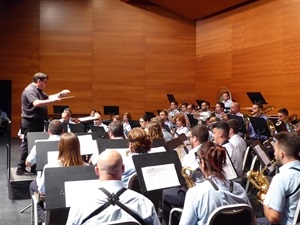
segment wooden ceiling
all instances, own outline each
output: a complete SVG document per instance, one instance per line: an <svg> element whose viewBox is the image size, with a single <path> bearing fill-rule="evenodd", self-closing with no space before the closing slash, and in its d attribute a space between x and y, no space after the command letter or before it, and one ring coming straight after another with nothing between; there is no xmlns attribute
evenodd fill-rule
<svg viewBox="0 0 300 225"><path fill-rule="evenodd" d="M146 4L144 5L154 4L166 9L183 16L191 20L205 19L206 18L223 13L241 6L257 1L258 0L121 0L130 4Z"/></svg>

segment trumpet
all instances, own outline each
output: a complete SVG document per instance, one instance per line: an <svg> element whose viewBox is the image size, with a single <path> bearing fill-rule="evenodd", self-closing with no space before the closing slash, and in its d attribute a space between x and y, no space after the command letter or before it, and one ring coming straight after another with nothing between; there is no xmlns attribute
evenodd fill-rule
<svg viewBox="0 0 300 225"><path fill-rule="evenodd" d="M269 186L269 182L265 176L264 173L266 169L271 166L276 166L277 161L271 161L270 164L266 165L263 169L259 171L255 171L251 170L247 172L247 178L254 187L259 190L257 194L257 199L260 203L261 201L261 195L267 193Z"/></svg>

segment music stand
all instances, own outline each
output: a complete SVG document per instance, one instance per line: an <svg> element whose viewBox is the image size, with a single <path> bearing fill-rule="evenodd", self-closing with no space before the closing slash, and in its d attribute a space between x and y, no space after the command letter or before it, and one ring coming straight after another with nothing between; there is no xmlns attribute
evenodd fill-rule
<svg viewBox="0 0 300 225"><path fill-rule="evenodd" d="M53 151L57 151L58 153L58 145L59 141L57 140L37 140L36 143L36 170L38 171L42 171L44 167L48 162L48 152Z"/></svg>
<svg viewBox="0 0 300 225"><path fill-rule="evenodd" d="M93 139L95 139L95 140L99 138L102 139L109 138L107 132L106 133L103 127L102 127L91 125L89 127L92 132L95 133L96 133L96 139L94 136Z"/></svg>
<svg viewBox="0 0 300 225"><path fill-rule="evenodd" d="M141 191L144 193L145 192L183 185L185 184L185 181L181 174L181 164L176 151L169 152L162 152L150 154L146 154L134 155L132 157L136 170L139 182L141 187ZM156 175L152 176L154 172Z"/></svg>
<svg viewBox="0 0 300 225"><path fill-rule="evenodd" d="M103 109L104 115L110 115L111 118L110 118L112 122L113 117L112 119L113 114L114 115L119 115L119 106L103 106Z"/></svg>
<svg viewBox="0 0 300 225"><path fill-rule="evenodd" d="M252 103L253 104L257 103L264 104L268 104L265 100L261 93L262 92L246 92L246 94L247 94L249 98Z"/></svg>
<svg viewBox="0 0 300 225"><path fill-rule="evenodd" d="M27 135L27 141L28 151L30 152L32 148L35 144L35 141L38 140L45 140L49 138L49 136L48 132L28 132Z"/></svg>
<svg viewBox="0 0 300 225"><path fill-rule="evenodd" d="M69 127L72 133L84 133L84 124L69 124Z"/></svg>
<svg viewBox="0 0 300 225"><path fill-rule="evenodd" d="M152 112L145 112L145 113L149 119L151 119L155 117L156 117L154 113Z"/></svg>
<svg viewBox="0 0 300 225"><path fill-rule="evenodd" d="M194 118L192 114L186 114L188 119L191 126L192 127L197 125L199 121L198 120Z"/></svg>
<svg viewBox="0 0 300 225"><path fill-rule="evenodd" d="M167 94L167 96L169 103L174 102L176 101L173 94Z"/></svg>
<svg viewBox="0 0 300 225"><path fill-rule="evenodd" d="M60 114L67 108L69 108L69 106L54 105L53 106L53 113L56 114Z"/></svg>
<svg viewBox="0 0 300 225"><path fill-rule="evenodd" d="M128 120L129 124L130 124L131 128L140 127L140 124L138 120Z"/></svg>
<svg viewBox="0 0 300 225"><path fill-rule="evenodd" d="M284 122L277 121L279 120L276 118L269 118L270 121L274 124L275 128L278 133L284 131L288 131L287 127L286 127Z"/></svg>
<svg viewBox="0 0 300 225"><path fill-rule="evenodd" d="M247 133L246 127L243 117L229 114L227 115L228 119L233 119L238 121L239 128L239 132L244 134Z"/></svg>
<svg viewBox="0 0 300 225"><path fill-rule="evenodd" d="M256 134L260 136L265 136L269 137L273 136L271 134L268 126L265 119L261 118L253 117L249 117L251 123Z"/></svg>
<svg viewBox="0 0 300 225"><path fill-rule="evenodd" d="M266 152L266 150L259 140L257 140L250 145L253 150L258 157L261 162L264 165L262 166L267 166L270 173L274 171L275 169L275 167L271 164L271 160Z"/></svg>
<svg viewBox="0 0 300 225"><path fill-rule="evenodd" d="M206 101L204 100L196 100L197 103L200 108L201 108L202 103Z"/></svg>
<svg viewBox="0 0 300 225"><path fill-rule="evenodd" d="M97 139L97 143L99 152L100 155L105 149L126 149L124 148L128 149L128 140L126 139Z"/></svg>

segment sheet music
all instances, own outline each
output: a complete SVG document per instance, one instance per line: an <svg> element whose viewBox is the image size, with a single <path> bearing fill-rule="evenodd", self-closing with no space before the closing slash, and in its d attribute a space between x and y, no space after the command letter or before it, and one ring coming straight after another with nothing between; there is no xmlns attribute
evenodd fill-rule
<svg viewBox="0 0 300 225"><path fill-rule="evenodd" d="M151 148L149 152L147 153L154 153L161 152L165 152L166 150L164 146L160 146L160 147Z"/></svg>
<svg viewBox="0 0 300 225"><path fill-rule="evenodd" d="M269 157L268 156L259 144L257 144L256 146L255 144L255 148L254 146L256 152L261 160L264 164L265 165L269 165L270 163L271 162ZM275 170L275 167L273 166L269 166L268 169L271 173L272 172Z"/></svg>
<svg viewBox="0 0 300 225"><path fill-rule="evenodd" d="M97 141L92 139L92 135L79 135L78 137L80 144L80 151L81 155L93 154L93 153L98 151Z"/></svg>
<svg viewBox="0 0 300 225"><path fill-rule="evenodd" d="M155 190L160 189L171 187L178 186L180 185L178 177L176 171L175 166L172 162L171 164L158 165L154 166L150 166L141 168L145 183L147 191Z"/></svg>
<svg viewBox="0 0 300 225"><path fill-rule="evenodd" d="M87 194L85 193L90 193L94 190L98 188L99 184L99 180L97 179L93 180L89 180L73 181L68 181L64 183L65 189L65 199L66 207L70 207L75 204L78 203L78 198L82 198Z"/></svg>
<svg viewBox="0 0 300 225"><path fill-rule="evenodd" d="M238 177L236 172L234 168L230 159L229 155L227 154L225 166L224 164L223 168L224 174L227 179L229 180L236 179Z"/></svg>

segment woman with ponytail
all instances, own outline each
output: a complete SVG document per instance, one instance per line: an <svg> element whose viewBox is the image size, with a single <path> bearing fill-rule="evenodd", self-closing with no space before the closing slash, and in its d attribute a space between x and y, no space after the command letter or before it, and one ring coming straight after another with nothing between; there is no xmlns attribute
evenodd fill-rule
<svg viewBox="0 0 300 225"><path fill-rule="evenodd" d="M224 205L228 205L245 203L251 206L245 191L240 184L227 180L224 175L223 167L226 161L227 154L225 148L212 142L206 142L202 144L197 153L199 166L206 179L200 184L191 188L187 191L182 214L180 221L180 225L206 225L209 215L217 208Z"/></svg>

